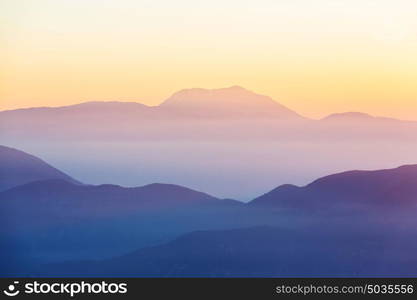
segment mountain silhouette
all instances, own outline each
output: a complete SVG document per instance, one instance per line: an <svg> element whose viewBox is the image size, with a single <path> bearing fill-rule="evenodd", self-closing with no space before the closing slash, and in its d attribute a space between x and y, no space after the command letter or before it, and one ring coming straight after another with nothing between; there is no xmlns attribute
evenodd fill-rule
<svg viewBox="0 0 417 300"><path fill-rule="evenodd" d="M37 222L42 220L41 216L46 217L45 222L51 222L51 218L58 218L62 220L66 218L95 217L112 216L111 217L131 215L139 211L163 211L185 207L189 208L194 206L215 204L222 205L235 205L235 203L226 202L204 193L195 191L184 187L168 184L152 184L140 187L128 188L110 184L96 185L78 185L62 179L52 179L32 182L12 188L0 193L2 217L8 219L7 214L11 212L15 214L13 218L17 215L26 216L26 222L32 221Z"/></svg>
<svg viewBox="0 0 417 300"><path fill-rule="evenodd" d="M137 102L103 101L95 101L60 107L40 107L1 111L4 126L9 126L16 122L25 123L32 118L38 121L47 120L53 120L58 117L63 121L90 118L97 118L122 121L121 116L128 119L135 118L137 122L141 119L156 119L160 120L185 119L190 117L231 118L274 118L278 120L297 120L304 119L300 115L275 101L270 97L258 94L237 86L228 88L214 89L205 89L197 88L181 90L175 93L158 106L148 106Z"/></svg>
<svg viewBox="0 0 417 300"><path fill-rule="evenodd" d="M57 169L53 167L44 161L34 156L19 150L12 148L0 145L0 191L3 191L13 187L28 183L34 181L50 179L62 179L75 184L79 184L79 182Z"/></svg>
<svg viewBox="0 0 417 300"><path fill-rule="evenodd" d="M417 165L406 165L397 168L391 169L371 171L350 171L327 176L316 180L305 187L299 187L292 185L283 185L251 201L250 205L258 206L262 205L285 208L296 208L317 207L329 209L335 206L340 205L351 208L356 207L365 207L384 208L388 207L395 208L414 207L417 203Z"/></svg>

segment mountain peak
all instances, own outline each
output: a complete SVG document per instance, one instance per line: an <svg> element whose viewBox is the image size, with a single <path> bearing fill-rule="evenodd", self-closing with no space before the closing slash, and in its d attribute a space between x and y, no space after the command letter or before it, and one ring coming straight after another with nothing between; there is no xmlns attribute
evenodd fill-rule
<svg viewBox="0 0 417 300"><path fill-rule="evenodd" d="M375 117L371 115L365 113L359 112L345 112L341 113L337 113L331 114L321 120L361 120L374 119Z"/></svg>
<svg viewBox="0 0 417 300"><path fill-rule="evenodd" d="M275 101L271 98L267 96L258 94L248 90L240 86L235 85L227 88L212 89L194 88L181 90L175 93L159 106L183 112L193 113L200 116L235 117L268 117L288 119L291 118L301 118L298 114Z"/></svg>
<svg viewBox="0 0 417 300"><path fill-rule="evenodd" d="M247 90L241 86L237 85L232 85L234 86L231 86L228 88L225 89L232 89L243 90Z"/></svg>
<svg viewBox="0 0 417 300"><path fill-rule="evenodd" d="M255 96L260 96L253 92L246 89L240 86L235 85L230 87L224 88L213 89L199 88L193 88L183 89L176 92L160 105L193 105L198 102L201 103L204 101L211 102L222 102L222 100L225 102L228 100L238 98L247 100ZM219 99L223 97L228 97L227 99ZM273 101L272 99L269 100Z"/></svg>

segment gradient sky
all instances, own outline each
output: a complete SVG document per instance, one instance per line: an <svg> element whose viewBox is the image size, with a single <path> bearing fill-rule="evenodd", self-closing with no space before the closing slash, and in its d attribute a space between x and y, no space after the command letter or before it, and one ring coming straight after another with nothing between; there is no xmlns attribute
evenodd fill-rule
<svg viewBox="0 0 417 300"><path fill-rule="evenodd" d="M0 109L6 109L33 106L56 106L94 100L111 100L134 101L156 105L179 89L194 87L215 88L238 85L269 96L304 115L317 118L333 112L354 111L417 120L417 1L413 0L215 0L177 0L173 1L149 0L2 0L0 6L1 25L0 30L1 53L0 89Z"/></svg>

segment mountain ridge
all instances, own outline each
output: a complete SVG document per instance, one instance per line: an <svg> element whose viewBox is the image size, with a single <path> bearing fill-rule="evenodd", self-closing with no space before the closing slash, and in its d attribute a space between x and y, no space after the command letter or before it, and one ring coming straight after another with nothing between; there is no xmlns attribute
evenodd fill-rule
<svg viewBox="0 0 417 300"><path fill-rule="evenodd" d="M297 112L288 108L277 101L266 95L259 94L237 85L224 88L216 88L212 89L204 88L188 88L177 91L157 105L147 105L137 101L119 101L115 100L107 101L87 101L69 105L48 107L50 106L32 107L1 110L1 114L29 113L44 112L48 111L59 112L78 111L82 109L94 109L101 110L112 109L116 111L123 108L123 112L126 108L137 112L144 111L158 112L162 113L174 109L174 111L185 113L190 113L194 110L203 110L198 112L192 112L198 116L228 116L253 117L255 116L268 118L271 117L279 117L320 121L386 121L417 122L416 120L405 120L387 117L375 116L362 112L352 111L337 113L333 113L319 119L310 119L301 115ZM226 107L230 103L236 106ZM213 103L218 105L213 107Z"/></svg>
<svg viewBox="0 0 417 300"><path fill-rule="evenodd" d="M35 156L20 150L6 146L0 145L0 192L10 188L34 181L38 180L53 179L55 178L64 179L75 184L79 184L81 183L68 175L39 158Z"/></svg>
<svg viewBox="0 0 417 300"><path fill-rule="evenodd" d="M353 205L358 204L374 205L378 204L382 206L387 205L410 205L417 204L417 164L411 164L389 169L373 170L369 171L365 170L354 170L337 173L321 177L306 185L301 187L292 185L282 185L250 201L249 204L254 206L263 205L289 207L299 207L303 205L310 207L313 203L320 206L327 205L333 205L345 201L349 204ZM401 199L401 203L395 200Z"/></svg>

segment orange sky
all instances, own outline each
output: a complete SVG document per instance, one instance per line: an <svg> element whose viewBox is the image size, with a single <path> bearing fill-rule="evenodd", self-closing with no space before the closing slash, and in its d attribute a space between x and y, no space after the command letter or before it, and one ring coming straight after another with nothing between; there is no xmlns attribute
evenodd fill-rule
<svg viewBox="0 0 417 300"><path fill-rule="evenodd" d="M0 30L1 49L0 94L0 109L6 109L33 106L56 106L94 100L111 100L134 101L156 105L179 89L194 87L215 88L238 85L269 96L304 115L317 118L333 112L360 111L405 119L417 119L417 2L413 0L258 0L254 1L220 0L205 1L199 0L153 1L115 0L7 0L0 3L0 16L3 21Z"/></svg>

